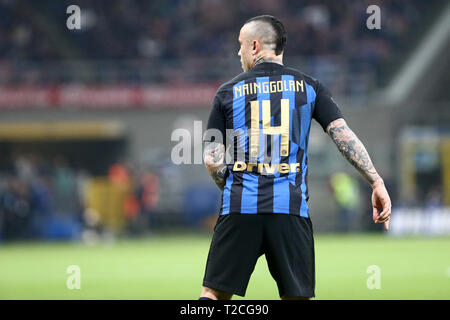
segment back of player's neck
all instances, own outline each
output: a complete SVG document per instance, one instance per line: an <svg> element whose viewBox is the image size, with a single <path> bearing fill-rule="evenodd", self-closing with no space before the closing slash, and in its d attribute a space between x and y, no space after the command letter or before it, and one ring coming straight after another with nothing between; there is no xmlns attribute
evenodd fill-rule
<svg viewBox="0 0 450 320"><path fill-rule="evenodd" d="M261 56L255 59L254 66L255 66L262 63L276 63L282 65L283 65L282 58L277 56L273 56Z"/></svg>

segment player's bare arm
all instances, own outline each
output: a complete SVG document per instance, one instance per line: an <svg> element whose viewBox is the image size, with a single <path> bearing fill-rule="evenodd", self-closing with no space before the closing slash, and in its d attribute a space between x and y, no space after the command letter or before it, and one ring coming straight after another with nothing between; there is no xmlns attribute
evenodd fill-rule
<svg viewBox="0 0 450 320"><path fill-rule="evenodd" d="M373 219L375 223L384 223L387 231L389 227L389 220L391 212L391 201L382 179L377 172L365 147L355 134L348 126L345 120L341 118L331 122L327 128L327 132L342 154L361 174L370 184L373 189L372 197ZM380 214L379 210L382 210Z"/></svg>
<svg viewBox="0 0 450 320"><path fill-rule="evenodd" d="M225 155L225 148L224 144L220 143L213 142L208 144L205 148L204 153L204 162L207 169L214 181L221 190L223 190L225 185L227 174L227 167L224 161Z"/></svg>
<svg viewBox="0 0 450 320"><path fill-rule="evenodd" d="M340 118L330 123L327 129L327 132L342 154L368 181L372 185L376 182L381 179L373 165L369 155L364 146L351 129L349 128L344 119Z"/></svg>

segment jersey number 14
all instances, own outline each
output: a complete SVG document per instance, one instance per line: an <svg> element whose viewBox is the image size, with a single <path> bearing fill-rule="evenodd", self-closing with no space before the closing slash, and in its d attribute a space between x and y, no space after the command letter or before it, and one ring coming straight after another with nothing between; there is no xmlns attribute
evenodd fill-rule
<svg viewBox="0 0 450 320"><path fill-rule="evenodd" d="M262 100L262 122L263 134L270 135L281 134L280 145L280 156L287 156L289 153L289 125L290 127L289 118L289 99L281 99L281 126L271 126L271 105L270 100ZM251 157L257 157L259 153L259 123L260 119L259 108L259 100L250 101L251 109L251 121L250 144L250 153Z"/></svg>

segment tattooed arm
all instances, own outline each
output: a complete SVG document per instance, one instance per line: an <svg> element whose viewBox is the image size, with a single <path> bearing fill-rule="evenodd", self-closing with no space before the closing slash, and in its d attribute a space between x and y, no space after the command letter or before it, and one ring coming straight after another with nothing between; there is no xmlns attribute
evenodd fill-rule
<svg viewBox="0 0 450 320"><path fill-rule="evenodd" d="M204 155L204 159L205 165L209 173L218 187L223 191L225 184L228 171L226 165L224 161L225 157L225 146L221 143L212 142L208 144L205 148Z"/></svg>
<svg viewBox="0 0 450 320"><path fill-rule="evenodd" d="M369 155L363 145L346 123L344 119L340 118L330 123L327 128L327 132L342 154L368 181L372 185L376 182L381 179L373 165Z"/></svg>
<svg viewBox="0 0 450 320"><path fill-rule="evenodd" d="M369 155L364 146L351 129L349 128L344 119L340 118L333 121L327 126L327 132L341 153L361 174L370 184L373 189L372 197L373 219L375 223L385 223L385 229L388 230L391 210L391 201L383 181L377 172L371 160ZM379 209L383 211L379 213Z"/></svg>

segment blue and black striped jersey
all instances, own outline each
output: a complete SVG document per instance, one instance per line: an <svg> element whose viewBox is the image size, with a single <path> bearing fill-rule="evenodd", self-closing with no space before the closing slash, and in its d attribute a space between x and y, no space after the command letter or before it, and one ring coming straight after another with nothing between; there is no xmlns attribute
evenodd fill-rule
<svg viewBox="0 0 450 320"><path fill-rule="evenodd" d="M227 162L228 174L222 196L220 214L291 214L309 218L307 177L308 173L308 144L311 122L314 117L325 131L329 123L343 116L328 91L320 82L294 69L275 63L266 62L257 65L249 71L242 73L218 89L208 123L208 129L218 129L227 138L225 142L232 161Z"/></svg>

